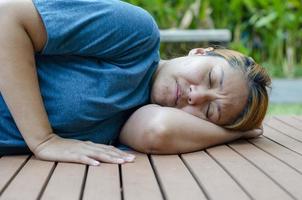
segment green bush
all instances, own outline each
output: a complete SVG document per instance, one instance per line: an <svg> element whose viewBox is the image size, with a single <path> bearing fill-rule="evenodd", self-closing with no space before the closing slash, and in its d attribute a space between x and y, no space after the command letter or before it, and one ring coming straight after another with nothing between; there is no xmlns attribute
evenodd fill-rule
<svg viewBox="0 0 302 200"><path fill-rule="evenodd" d="M228 1L222 0L127 0L127 2L140 6L147 10L153 15L161 29L174 28L190 29L223 28L231 29L232 35L232 41L229 46L233 49L238 50L253 57L268 67L271 74L275 76L286 76L291 77L301 75L302 67L302 31L300 31L302 24L302 5L301 0L230 0ZM177 48L167 45L162 46L163 57L170 54L178 55L183 54L183 50L192 46L192 44L178 44ZM168 53L172 50L175 53Z"/></svg>
<svg viewBox="0 0 302 200"><path fill-rule="evenodd" d="M302 115L302 104L295 103L295 104L290 103L288 104L282 103L284 104L277 103L279 104L273 103L272 102L269 106L268 111L268 116L281 115Z"/></svg>

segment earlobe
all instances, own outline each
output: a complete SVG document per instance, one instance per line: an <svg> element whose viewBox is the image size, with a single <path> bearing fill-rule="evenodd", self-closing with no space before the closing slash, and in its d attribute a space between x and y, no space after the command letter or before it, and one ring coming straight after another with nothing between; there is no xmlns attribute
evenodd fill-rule
<svg viewBox="0 0 302 200"><path fill-rule="evenodd" d="M204 55L205 53L204 48L195 48L191 50L190 49L189 56L200 55Z"/></svg>
<svg viewBox="0 0 302 200"><path fill-rule="evenodd" d="M214 47L209 47L207 48L195 48L190 51L188 55L190 56L199 55L206 55L207 52L215 50L212 48Z"/></svg>

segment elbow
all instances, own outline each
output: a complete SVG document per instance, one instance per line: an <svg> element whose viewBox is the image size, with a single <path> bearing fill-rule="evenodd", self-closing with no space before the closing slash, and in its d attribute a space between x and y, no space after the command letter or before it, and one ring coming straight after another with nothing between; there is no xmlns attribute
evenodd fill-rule
<svg viewBox="0 0 302 200"><path fill-rule="evenodd" d="M166 154L167 149L167 145L170 140L169 139L171 134L170 133L171 131L169 127L166 118L167 120L166 114L161 107L155 107L153 106L151 110L152 113L152 117L147 117L143 122L144 125L139 124L141 125L138 127L142 127L138 130L133 130L136 131L136 137L132 137L132 138L133 139L129 140L130 137L127 139L129 146L140 152L150 154Z"/></svg>
<svg viewBox="0 0 302 200"><path fill-rule="evenodd" d="M165 152L167 141L168 136L167 132L167 128L162 124L158 124L154 126L153 126L146 131L145 136L145 144L144 153L153 154L164 154Z"/></svg>

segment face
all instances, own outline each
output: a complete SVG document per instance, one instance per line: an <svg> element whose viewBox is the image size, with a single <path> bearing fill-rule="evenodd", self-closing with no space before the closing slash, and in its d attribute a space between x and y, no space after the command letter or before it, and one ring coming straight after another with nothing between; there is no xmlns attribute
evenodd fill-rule
<svg viewBox="0 0 302 200"><path fill-rule="evenodd" d="M247 83L241 71L237 69L232 68L225 59L217 56L206 56L206 51L200 53L191 53L189 56L176 58L162 63L157 70L153 78L153 85L151 93L151 102L157 104L164 106L173 107L184 111L202 119L212 122L219 125L223 125L231 123L243 109L246 103L248 94Z"/></svg>

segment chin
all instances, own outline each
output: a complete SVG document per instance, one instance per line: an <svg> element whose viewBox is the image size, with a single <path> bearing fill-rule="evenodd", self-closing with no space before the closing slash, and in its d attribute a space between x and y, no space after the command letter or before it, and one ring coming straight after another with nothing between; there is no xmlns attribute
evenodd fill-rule
<svg viewBox="0 0 302 200"><path fill-rule="evenodd" d="M153 104L156 104L162 106L166 106L164 102L163 104L164 100L164 99L159 98L161 97L157 98L156 95L151 95L151 100L149 101Z"/></svg>
<svg viewBox="0 0 302 200"><path fill-rule="evenodd" d="M162 102L155 99L152 99L151 102L152 104L156 104L162 106L164 106L163 103L160 103Z"/></svg>
<svg viewBox="0 0 302 200"><path fill-rule="evenodd" d="M154 81L153 86L151 90L151 92L150 99L151 103L157 104L163 106L169 106L170 99L168 99L172 97L168 96L171 92L170 84L173 82L169 81L162 81L162 79L157 79L157 81Z"/></svg>
<svg viewBox="0 0 302 200"><path fill-rule="evenodd" d="M153 88L154 89L152 86L150 97L150 102L153 104L157 104L157 102L155 100L155 96Z"/></svg>
<svg viewBox="0 0 302 200"><path fill-rule="evenodd" d="M150 102L152 104L157 104L154 100L152 96L151 95Z"/></svg>
<svg viewBox="0 0 302 200"><path fill-rule="evenodd" d="M158 93L159 90L156 90L156 85L154 84L151 90L150 101L152 104L156 104L161 105L161 95L159 94Z"/></svg>

